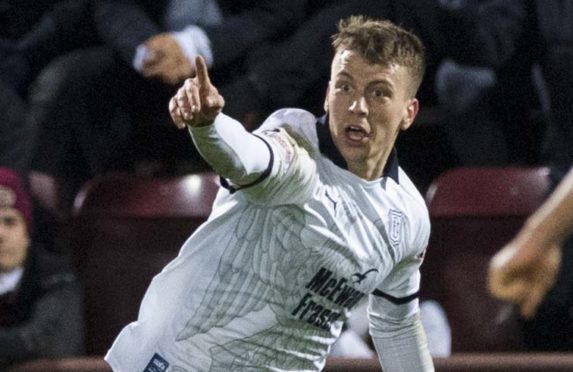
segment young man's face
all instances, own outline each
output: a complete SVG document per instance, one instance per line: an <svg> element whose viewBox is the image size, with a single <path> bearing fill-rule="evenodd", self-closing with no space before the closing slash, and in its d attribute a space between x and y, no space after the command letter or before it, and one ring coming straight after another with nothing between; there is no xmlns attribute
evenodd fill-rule
<svg viewBox="0 0 573 372"><path fill-rule="evenodd" d="M8 272L24 264L27 255L29 242L29 238L25 219L19 211L13 208L0 208L0 272Z"/></svg>
<svg viewBox="0 0 573 372"><path fill-rule="evenodd" d="M350 170L357 169L373 169L386 159L393 147L399 131L407 129L412 123L418 111L418 101L409 95L409 88L410 79L407 68L395 64L387 66L376 64L370 64L357 53L351 50L341 50L336 53L332 64L331 77L325 102L325 109L329 114L329 127L335 144L347 163ZM359 175L370 180L381 176L382 168L369 175Z"/></svg>

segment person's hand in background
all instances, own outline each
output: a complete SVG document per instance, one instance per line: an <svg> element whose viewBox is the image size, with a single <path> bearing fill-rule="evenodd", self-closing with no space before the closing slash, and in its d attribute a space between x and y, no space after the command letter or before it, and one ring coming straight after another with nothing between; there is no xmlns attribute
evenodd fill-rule
<svg viewBox="0 0 573 372"><path fill-rule="evenodd" d="M161 33L148 39L144 44L147 49L147 54L143 61L142 70L143 77L152 78L157 78L168 84L173 85L179 84L187 78L190 78L195 72L194 67L185 54L174 36L169 33Z"/></svg>

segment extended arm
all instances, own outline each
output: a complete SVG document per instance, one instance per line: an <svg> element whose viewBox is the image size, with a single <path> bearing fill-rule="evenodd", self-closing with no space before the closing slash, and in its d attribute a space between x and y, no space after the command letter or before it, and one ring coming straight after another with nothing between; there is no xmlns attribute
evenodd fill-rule
<svg viewBox="0 0 573 372"><path fill-rule="evenodd" d="M389 372L407 372L430 371L434 370L432 359L430 355L424 330L421 323L417 298L405 304L394 304L386 299L371 295L369 312L370 322L370 332L380 360L383 370Z"/></svg>
<svg viewBox="0 0 573 372"><path fill-rule="evenodd" d="M198 150L219 175L229 179L237 185L245 185L254 181L268 168L271 154L270 150L261 139L247 132L240 123L220 113L224 105L224 100L210 81L205 63L201 56L196 59L197 76L192 79L187 79L184 85L170 101L170 113L175 124L180 128L188 127Z"/></svg>
<svg viewBox="0 0 573 372"><path fill-rule="evenodd" d="M560 261L560 247L563 241L573 230L573 171L570 171L557 188L535 213L531 215L513 240L500 250L493 258L491 262L489 276L489 285L491 293L497 298L515 303L520 306L522 315L526 317L532 316L547 291L552 285L556 276Z"/></svg>

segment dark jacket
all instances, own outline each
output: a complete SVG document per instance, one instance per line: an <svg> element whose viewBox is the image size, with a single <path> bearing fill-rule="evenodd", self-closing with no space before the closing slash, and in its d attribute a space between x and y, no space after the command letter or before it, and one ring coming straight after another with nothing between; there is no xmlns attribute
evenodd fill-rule
<svg viewBox="0 0 573 372"><path fill-rule="evenodd" d="M568 169L573 162L573 0L490 0L474 6L463 7L450 12L448 29L452 30L450 44L452 53L457 60L463 63L487 66L499 69L505 68L515 69L515 63L539 64L546 84L547 93L550 103L550 134L547 147L552 152L547 154L546 161L557 168Z"/></svg>
<svg viewBox="0 0 573 372"><path fill-rule="evenodd" d="M48 357L62 357L80 355L83 351L83 321L82 292L78 281L67 262L62 258L46 251L39 246L31 246L22 279L16 291L0 296L0 365L37 358Z"/></svg>

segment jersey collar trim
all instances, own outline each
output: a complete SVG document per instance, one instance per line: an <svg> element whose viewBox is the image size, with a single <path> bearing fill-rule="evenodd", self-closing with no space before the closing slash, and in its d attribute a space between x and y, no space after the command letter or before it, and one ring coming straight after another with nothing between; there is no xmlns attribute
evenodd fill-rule
<svg viewBox="0 0 573 372"><path fill-rule="evenodd" d="M336 165L346 170L348 169L346 162L338 150L333 141L328 126L328 115L324 115L317 120L316 124L316 128L318 139L320 152L329 159ZM383 177L389 177L399 184L399 165L396 148L394 148L391 153L385 166L383 173Z"/></svg>

